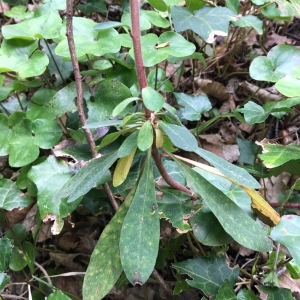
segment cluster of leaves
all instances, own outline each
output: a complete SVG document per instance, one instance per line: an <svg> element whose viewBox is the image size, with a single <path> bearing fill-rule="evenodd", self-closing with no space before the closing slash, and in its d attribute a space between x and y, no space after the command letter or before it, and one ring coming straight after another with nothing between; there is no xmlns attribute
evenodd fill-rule
<svg viewBox="0 0 300 300"><path fill-rule="evenodd" d="M205 53L197 52L195 45L181 34L188 30L199 37L205 46L212 44L216 35L227 36L230 26L253 29L259 34L263 34L263 23L257 15L240 16L240 1L226 0L226 7L212 5L209 1L189 0L183 8L177 0L151 0L140 13L141 50L144 66L150 70L147 76L147 86L140 86L141 69L135 67L137 49L133 46L131 24L136 16L124 1L121 21L106 21L98 24L89 17L93 12L108 13L105 2L92 0L76 6L85 16L73 16L73 32L77 58L81 67L84 108L87 124L82 124L78 114L78 82L71 81L73 69L66 31L66 20L62 17L66 8L65 1L45 0L32 11L12 0L6 2L13 6L5 15L22 22L3 26L0 54L0 83L0 155L8 157L9 167L17 171L15 178L0 178L0 209L4 211L27 207L35 201L38 208L37 223L30 242L25 230L19 223L13 226L0 240L0 289L4 289L10 278L6 272L28 269L33 279L40 281L35 275L36 250L34 246L41 221L53 220L52 233L59 234L64 226L64 219L77 209L81 203L88 207L93 206L92 192L101 193L101 185L108 183L110 191L124 200L102 233L93 253L84 279L83 299L102 299L118 281L120 287L129 282L134 285L146 283L157 264L158 255L162 255L164 261L174 257L181 244L166 255L160 247L160 219L167 219L179 232L192 233L197 243L207 247L207 255L173 263L172 267L178 272L174 295L179 294L189 286L199 289L207 296L224 299L258 299L251 290L241 289L237 296L233 288L240 272L239 268L229 269L224 256L215 255L218 247L224 247L233 241L253 250L263 252L272 252L272 243L277 242L287 247L295 261L288 269L299 277L300 260L297 238L299 234L300 218L295 215L280 216L256 191L261 186L249 172L199 147L195 135L198 129L188 130L184 123L192 124L212 109L211 103L206 95L196 96L174 91L179 106L175 108L166 102L161 94L173 92L174 88L161 63L179 65L178 73L185 59L196 60L205 64ZM267 56L256 57L250 65L250 76L255 80L275 83L276 89L283 95L281 101L268 102L263 107L251 100L230 115L242 122L250 124L262 123L271 115L281 120L295 106L300 104L300 51L293 46L279 45L270 50ZM263 153L258 155L267 168L274 168L300 159L299 145L283 146L262 141ZM289 21L300 14L296 1L279 1L252 0L262 18ZM290 292L282 288L259 286L260 290L274 298L293 299ZM178 149L196 154L208 162L210 167L174 154ZM48 283L51 293L47 299L71 299ZM276 276L268 282L276 284L277 256L269 274ZM258 210L272 228L258 220L251 208ZM96 147L92 149L86 133L91 132ZM179 274L188 274L193 280L182 280ZM102 154L98 158L91 154L95 150ZM152 27L159 28L162 33L158 36ZM297 181L290 191L300 189Z"/></svg>

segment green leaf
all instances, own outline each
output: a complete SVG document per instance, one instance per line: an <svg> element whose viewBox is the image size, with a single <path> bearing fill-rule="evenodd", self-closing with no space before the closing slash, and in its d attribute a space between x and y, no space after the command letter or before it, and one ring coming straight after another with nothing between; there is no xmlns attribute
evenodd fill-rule
<svg viewBox="0 0 300 300"><path fill-rule="evenodd" d="M113 287L120 276L123 269L121 263L119 245L118 240L119 242L123 221L127 213L135 192L135 188L133 188L126 198L124 202L109 223L104 229L96 246L92 254L89 265L86 272L83 285L83 298L87 300L95 300L102 299Z"/></svg>
<svg viewBox="0 0 300 300"><path fill-rule="evenodd" d="M244 117L247 123L251 125L254 124L258 123L262 123L266 120L269 115L270 114L266 112L263 107L259 105L252 101L250 101L244 105L244 108L240 108L235 110L238 112L240 112L244 114Z"/></svg>
<svg viewBox="0 0 300 300"><path fill-rule="evenodd" d="M92 98L87 101L88 110L88 123L92 123L101 121L110 119L108 118L112 115L114 108L124 100L131 97L131 93L128 87L122 83L118 81L114 80L102 80L99 84L95 93L94 98ZM128 112L125 110L121 115L125 114Z"/></svg>
<svg viewBox="0 0 300 300"><path fill-rule="evenodd" d="M0 241L0 254L1 252L0 261L0 270L1 274L2 272L7 270L10 262L12 251L12 246L11 241L7 238L1 238Z"/></svg>
<svg viewBox="0 0 300 300"><path fill-rule="evenodd" d="M275 85L276 89L282 94L288 97L300 97L300 79L294 76L288 75L278 80Z"/></svg>
<svg viewBox="0 0 300 300"><path fill-rule="evenodd" d="M132 153L135 148L137 147L137 143L138 131L137 131L135 132L134 132L127 137L126 138L119 149L118 150L118 156L119 158L127 156L131 153Z"/></svg>
<svg viewBox="0 0 300 300"><path fill-rule="evenodd" d="M12 71L18 73L20 78L26 78L41 75L45 70L49 62L49 60L46 54L39 50L36 50L39 44L35 41L29 41L18 39L13 39L11 40L4 40L2 43L0 53L0 72L5 72Z"/></svg>
<svg viewBox="0 0 300 300"><path fill-rule="evenodd" d="M69 297L60 290L56 290L55 292L49 295L46 299L49 300L71 300L71 298Z"/></svg>
<svg viewBox="0 0 300 300"><path fill-rule="evenodd" d="M173 124L170 124L162 121L158 123L160 124L159 125L163 131L167 134L170 139L175 146L182 149L186 151L195 151L198 146L198 144L196 138L189 131L186 127Z"/></svg>
<svg viewBox="0 0 300 300"><path fill-rule="evenodd" d="M9 276L4 273L0 273L0 292L1 292L9 281L10 277L11 276Z"/></svg>
<svg viewBox="0 0 300 300"><path fill-rule="evenodd" d="M197 148L194 152L200 156L212 165L218 169L221 173L227 177L232 179L238 183L238 184L251 188L258 189L260 188L260 184L245 170L228 162L222 158L215 154L206 150L199 148Z"/></svg>
<svg viewBox="0 0 300 300"><path fill-rule="evenodd" d="M63 185L55 195L55 199L69 198L67 200L68 204L69 203L74 201L85 194L94 187L104 183L109 180L111 176L109 170L112 165L117 159L117 152L113 152L113 153L97 158L91 160L85 165L70 179Z"/></svg>
<svg viewBox="0 0 300 300"><path fill-rule="evenodd" d="M272 82L276 82L287 75L294 75L293 70L294 72L295 66L300 65L300 50L294 47L295 46L281 44L274 47L269 51L267 57L260 56L255 58L252 62L249 69L251 77L256 80L267 81Z"/></svg>
<svg viewBox="0 0 300 300"><path fill-rule="evenodd" d="M105 21L107 22L103 22L98 24L94 26L94 29L100 30L104 30L106 29L122 27L123 25L122 23L114 21Z"/></svg>
<svg viewBox="0 0 300 300"><path fill-rule="evenodd" d="M158 196L160 200L158 200L158 208L156 209L159 213L159 217L167 219L171 222L173 227L177 228L183 231L187 231L191 229L191 226L187 223L187 219L194 213L197 208L198 207L192 206L191 201L186 201L190 199L190 197L188 194L171 189L162 189L162 197L159 192Z"/></svg>
<svg viewBox="0 0 300 300"><path fill-rule="evenodd" d="M130 97L126 99L122 101L122 102L115 106L111 114L114 117L120 114L131 102L136 101L141 99L137 97Z"/></svg>
<svg viewBox="0 0 300 300"><path fill-rule="evenodd" d="M295 264L299 267L300 267L300 254L298 250L299 243L300 229L300 217L295 215L284 215L286 216L282 216L280 221L278 225L273 228L270 235L273 240L284 245L286 247L287 247L294 259Z"/></svg>
<svg viewBox="0 0 300 300"><path fill-rule="evenodd" d="M11 25L7 25L2 27L2 33L5 39L21 38L34 40L39 39L51 39L58 38L60 34L60 30L62 25L62 21L58 13L50 12L39 17L28 20L17 24Z"/></svg>
<svg viewBox="0 0 300 300"><path fill-rule="evenodd" d="M177 57L183 57L188 56L194 53L195 49L195 45L189 42L183 38L180 34L173 32L165 32L158 37L154 34L150 33L146 35L141 37L142 43L142 53L145 67L151 67L168 58L169 55ZM129 52L132 58L134 56L133 47ZM166 46L160 46L158 45L165 45Z"/></svg>
<svg viewBox="0 0 300 300"><path fill-rule="evenodd" d="M295 299L292 295L292 291L289 289L275 287L265 286L257 286L257 289L265 294L269 295L268 296L267 300L295 300Z"/></svg>
<svg viewBox="0 0 300 300"><path fill-rule="evenodd" d="M0 138L0 156L4 156L8 154L8 143L9 137L11 130L9 129L8 122L8 117L5 115L1 113L0 116L0 133L1 131Z"/></svg>
<svg viewBox="0 0 300 300"><path fill-rule="evenodd" d="M86 125L81 128L87 128L92 129L104 127L117 126L118 126L122 125L122 121L120 120L106 120L102 121Z"/></svg>
<svg viewBox="0 0 300 300"><path fill-rule="evenodd" d="M73 17L73 29L75 48L77 57L81 57L88 54L92 54L96 56L101 56L108 53L117 53L120 49L120 43L118 37L118 32L112 28L104 30L99 31L94 29L94 26L97 25L93 20L85 18L77 17ZM70 54L67 39L67 37L56 46L55 53L59 56L61 56L66 58L70 58Z"/></svg>
<svg viewBox="0 0 300 300"><path fill-rule="evenodd" d="M255 143L263 147L263 153L259 155L259 158L263 160L264 164L267 168L273 168L282 165L287 162L300 159L300 146L295 144L283 145L274 144L270 144L264 141L258 142Z"/></svg>
<svg viewBox="0 0 300 300"><path fill-rule="evenodd" d="M262 21L257 17L252 15L248 15L246 16L242 16L236 21L231 22L236 26L241 27L251 27L255 29L258 34L262 34L263 32L263 21Z"/></svg>
<svg viewBox="0 0 300 300"><path fill-rule="evenodd" d="M259 149L257 145L254 142L246 140L246 139L237 138L237 143L239 147L240 157L239 155L238 162L241 164L246 164L253 165L255 161Z"/></svg>
<svg viewBox="0 0 300 300"><path fill-rule="evenodd" d="M36 119L36 120L32 122L32 131L35 136L34 141L35 144L44 149L49 149L54 146L59 142L62 135L62 130L60 125L55 121L43 119Z"/></svg>
<svg viewBox="0 0 300 300"><path fill-rule="evenodd" d="M240 5L240 1L238 0L228 0L224 1L226 2L226 7L233 11L237 16L239 13Z"/></svg>
<svg viewBox="0 0 300 300"><path fill-rule="evenodd" d="M19 190L16 184L16 182L14 182L8 179L1 179L0 182L0 208L3 209L11 211L12 210L16 208L22 208L26 207L32 203L32 200L26 195Z"/></svg>
<svg viewBox="0 0 300 300"><path fill-rule="evenodd" d="M144 170L140 179L129 210L124 220L121 232L120 245L120 253L122 265L125 273L128 279L133 285L145 283L151 274L154 268L158 252L159 242L159 216L157 211L153 210L156 206L155 185L153 177L153 172L151 160L151 151L149 151Z"/></svg>
<svg viewBox="0 0 300 300"><path fill-rule="evenodd" d="M148 0L148 2L151 6L157 10L162 11L162 12L166 11L168 7L167 7L166 3L162 0Z"/></svg>
<svg viewBox="0 0 300 300"><path fill-rule="evenodd" d="M13 248L10 262L9 267L10 269L14 271L18 271L22 270L26 265L30 266L34 260L34 249L33 244L27 241L23 241L21 244L21 247L15 245Z"/></svg>
<svg viewBox="0 0 300 300"><path fill-rule="evenodd" d="M77 95L76 86L75 82L71 82L71 83L64 87L58 91L50 102L50 106L54 109L53 110L57 117L59 117L63 116L66 112L73 112L77 111L77 107L75 104L74 100ZM90 97L90 92L87 85L83 83L82 89L83 87L83 95L85 99L89 99Z"/></svg>
<svg viewBox="0 0 300 300"><path fill-rule="evenodd" d="M93 12L107 13L107 9L104 1L94 0L87 0L86 3L82 4L78 4L77 7L86 15L88 15Z"/></svg>
<svg viewBox="0 0 300 300"><path fill-rule="evenodd" d="M229 23L234 15L234 14L230 9L223 7L204 7L194 13L194 14L185 7L173 6L171 9L171 13L174 25L175 31L179 32L184 31L190 29L199 35L208 43L213 43L215 39L215 35L227 36L228 33Z"/></svg>
<svg viewBox="0 0 300 300"><path fill-rule="evenodd" d="M227 280L225 280L224 284L221 286L216 296L215 300L225 300L223 299L230 300L238 300L238 298L236 297L234 289L232 288L232 284Z"/></svg>
<svg viewBox="0 0 300 300"><path fill-rule="evenodd" d="M197 96L189 95L182 93L174 93L179 105L183 106L182 113L182 117L187 120L192 121L197 121L201 119L201 115L205 112L209 111L212 107L210 102L207 96L203 95Z"/></svg>
<svg viewBox="0 0 300 300"><path fill-rule="evenodd" d="M254 295L254 293L250 290L243 289L239 291L237 295L238 300L259 300L262 299Z"/></svg>
<svg viewBox="0 0 300 300"><path fill-rule="evenodd" d="M203 177L199 174L182 163L177 161L182 171L186 177L189 185L194 192L199 195L214 214L226 232L234 238L240 244L248 248L259 251L270 251L271 247L271 243L266 233L260 224L256 222L235 203Z"/></svg>
<svg viewBox="0 0 300 300"><path fill-rule="evenodd" d="M220 246L228 244L232 242L232 236L228 235L221 225L218 220L213 213L209 212L205 213L200 211L190 218L190 223L192 227L194 235L201 244L209 246Z"/></svg>
<svg viewBox="0 0 300 300"><path fill-rule="evenodd" d="M32 167L27 176L31 180L35 183L38 189L38 199L37 203L39 208L41 219L47 218L47 215L60 215L60 208L61 202L57 201L53 201L54 196L59 189L71 178L71 173L67 165L62 161L57 159L53 156L49 156L45 161L39 164Z"/></svg>
<svg viewBox="0 0 300 300"><path fill-rule="evenodd" d="M162 95L151 87L147 87L142 89L142 96L143 102L148 109L152 111L157 112L162 108L165 101Z"/></svg>
<svg viewBox="0 0 300 300"><path fill-rule="evenodd" d="M137 143L138 148L142 151L145 151L150 148L153 142L153 129L150 120L147 120L142 126L138 132Z"/></svg>
<svg viewBox="0 0 300 300"><path fill-rule="evenodd" d="M160 68L158 68L150 71L151 72L147 75L147 79L148 85L152 87L153 89L164 92L172 92L174 89L172 83L166 78L166 74L164 70Z"/></svg>
<svg viewBox="0 0 300 300"><path fill-rule="evenodd" d="M27 7L22 5L19 5L12 7L11 10L7 11L4 12L4 15L10 18L16 18L20 20L28 19L32 18L34 14L33 11L27 10Z"/></svg>
<svg viewBox="0 0 300 300"><path fill-rule="evenodd" d="M202 290L207 296L214 295L218 294L218 289L222 286L225 280L228 280L231 286L235 285L239 272L239 268L232 269L228 268L225 258L221 257L218 257L214 254L212 254L208 257L200 257L195 259L191 259L181 262L173 264L171 265L175 268L182 274L186 274L190 276L194 280L185 280L189 285L195 288Z"/></svg>

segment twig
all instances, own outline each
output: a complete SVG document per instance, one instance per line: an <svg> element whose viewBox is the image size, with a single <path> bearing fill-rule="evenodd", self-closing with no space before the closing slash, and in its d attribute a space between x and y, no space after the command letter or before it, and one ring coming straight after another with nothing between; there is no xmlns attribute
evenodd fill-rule
<svg viewBox="0 0 300 300"><path fill-rule="evenodd" d="M163 178L167 183L168 184L175 189L179 190L188 194L192 196L193 199L196 199L196 197L192 191L183 186L172 178L168 173L165 168L163 164L159 153L156 147L153 147L152 150L152 156L158 169L160 173Z"/></svg>
<svg viewBox="0 0 300 300"><path fill-rule="evenodd" d="M66 34L68 42L70 54L72 62L73 67L76 86L77 96L77 105L78 113L82 127L87 124L86 118L84 113L83 102L83 94L81 78L80 72L79 65L76 55L74 39L73 34L73 27L72 23L73 17L73 0L67 0L67 9L66 13L67 17L66 28ZM92 158L96 158L98 154L95 150L95 142L92 135L91 131L88 129L84 129L85 134L92 153ZM117 212L118 208L118 205L110 188L108 184L104 182L103 187L107 194L109 199L112 205Z"/></svg>
<svg viewBox="0 0 300 300"><path fill-rule="evenodd" d="M35 266L37 266L42 272L50 285L53 286L52 282L47 272L44 268L44 267L39 264L36 262L34 262Z"/></svg>
<svg viewBox="0 0 300 300"><path fill-rule="evenodd" d="M172 296L172 292L163 279L160 275L156 270L155 268L152 273L152 275L157 281L161 286L167 293L170 296Z"/></svg>

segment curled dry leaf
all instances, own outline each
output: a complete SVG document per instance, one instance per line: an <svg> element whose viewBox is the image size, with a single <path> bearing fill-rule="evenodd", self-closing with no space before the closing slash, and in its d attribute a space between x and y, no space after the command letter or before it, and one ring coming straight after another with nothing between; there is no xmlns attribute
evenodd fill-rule
<svg viewBox="0 0 300 300"><path fill-rule="evenodd" d="M227 91L226 87L222 84L218 82L207 79L196 79L195 82L202 91L206 94L214 97L222 102L228 101L229 99L229 95L230 95Z"/></svg>

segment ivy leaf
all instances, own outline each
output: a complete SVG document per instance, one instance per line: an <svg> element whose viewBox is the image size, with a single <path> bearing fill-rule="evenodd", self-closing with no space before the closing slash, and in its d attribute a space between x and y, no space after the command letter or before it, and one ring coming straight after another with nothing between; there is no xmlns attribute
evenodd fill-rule
<svg viewBox="0 0 300 300"><path fill-rule="evenodd" d="M115 80L102 80L99 84L95 93L94 98L92 98L87 101L88 111L88 123L98 122L101 121L108 120L112 114L116 106L126 99L131 97L131 93L128 87L119 81ZM127 112L126 108L121 115L128 113Z"/></svg>
<svg viewBox="0 0 300 300"><path fill-rule="evenodd" d="M9 137L11 130L9 129L8 118L5 114L0 114L0 133L1 131L0 140L0 156L4 156L8 154L8 143Z"/></svg>
<svg viewBox="0 0 300 300"><path fill-rule="evenodd" d="M145 283L151 274L154 268L158 252L159 242L159 217L158 213L155 209L156 205L155 186L153 176L153 172L151 160L151 151L149 151L144 170L139 182L130 207L124 220L121 232L120 245L120 253L122 265L125 273L128 279L133 285Z"/></svg>
<svg viewBox="0 0 300 300"><path fill-rule="evenodd" d="M26 165L32 162L37 158L39 154L39 150L38 146L34 143L34 136L32 136L32 122L26 119L22 119L17 125L13 126L9 140L9 145L8 149L9 153L9 164L14 167L21 167Z"/></svg>
<svg viewBox="0 0 300 300"><path fill-rule="evenodd" d="M272 82L276 82L287 75L294 75L293 73L296 65L297 67L300 63L300 50L290 45L281 44L274 47L269 51L267 56L260 56L255 58L252 62L249 69L251 77L256 80L267 81Z"/></svg>
<svg viewBox="0 0 300 300"><path fill-rule="evenodd" d="M300 79L295 76L288 75L278 80L275 85L276 89L282 94L288 97L300 97Z"/></svg>
<svg viewBox="0 0 300 300"><path fill-rule="evenodd" d="M258 34L262 34L263 32L263 21L261 21L258 17L251 15L247 15L249 16L243 16L241 17L236 21L231 22L236 26L241 27L252 27L256 30Z"/></svg>
<svg viewBox="0 0 300 300"><path fill-rule="evenodd" d="M89 19L78 17L73 17L73 29L75 48L77 57L81 57L87 54L92 54L96 56L101 56L108 53L117 53L120 49L120 43L118 37L118 33L114 28L99 31L94 29L96 23ZM70 54L67 39L65 38L56 46L55 53L59 56L61 56L66 58L70 58Z"/></svg>
<svg viewBox="0 0 300 300"><path fill-rule="evenodd" d="M35 41L29 41L18 39L14 39L12 40L5 40L2 42L0 54L0 72L5 72L12 71L18 73L19 77L26 78L41 75L45 70L49 62L49 60L46 54L39 50L36 50L39 44Z"/></svg>
<svg viewBox="0 0 300 300"><path fill-rule="evenodd" d="M0 238L0 249L1 253L0 260L0 273L1 273L7 270L8 268L11 257L12 251L12 245L10 239L6 238ZM1 292L1 288L0 290Z"/></svg>
<svg viewBox="0 0 300 300"><path fill-rule="evenodd" d="M128 211L129 207L134 195L135 188L133 188L126 198L124 202L109 223L104 229L96 246L93 252L84 278L83 289L83 298L87 300L95 300L102 299L112 288L120 276L123 269L121 263L119 245L118 240L119 242L123 221Z"/></svg>
<svg viewBox="0 0 300 300"><path fill-rule="evenodd" d="M267 168L273 168L282 165L287 162L290 161L295 160L299 160L300 158L300 146L295 144L283 145L274 144L270 144L267 140L264 140L260 142L256 142L256 144L262 146L263 150L263 153L259 155L259 158L263 160L264 164Z"/></svg>
<svg viewBox="0 0 300 300"><path fill-rule="evenodd" d="M208 257L200 257L195 259L191 259L181 262L173 264L171 265L175 268L182 274L186 274L190 276L194 280L185 280L189 285L195 288L202 290L207 296L214 295L218 294L218 289L224 284L224 280L228 280L231 286L234 286L239 273L239 268L232 269L228 268L225 258L216 256L216 254L212 254Z"/></svg>
<svg viewBox="0 0 300 300"><path fill-rule="evenodd" d="M175 146L182 149L186 151L195 151L198 146L197 140L196 139L189 131L186 127L173 124L170 124L162 121L158 123L160 124L159 125L163 131L167 134L170 139Z"/></svg>
<svg viewBox="0 0 300 300"><path fill-rule="evenodd" d="M262 123L266 120L269 115L270 114L266 112L263 107L259 105L252 101L250 101L244 105L244 108L240 108L235 110L235 111L240 112L244 114L244 117L247 123L251 125L254 124L258 123Z"/></svg>
<svg viewBox="0 0 300 300"><path fill-rule="evenodd" d="M171 13L174 25L175 31L178 32L184 31L190 29L199 35L208 43L213 43L215 35L227 36L228 33L229 23L234 15L234 14L230 9L223 7L204 7L194 13L194 14L185 7L173 6L171 9Z"/></svg>
<svg viewBox="0 0 300 300"><path fill-rule="evenodd" d="M238 300L259 300L262 299L254 295L254 293L250 290L243 289L239 291L237 295Z"/></svg>
<svg viewBox="0 0 300 300"><path fill-rule="evenodd" d="M290 289L274 287L266 286L257 286L257 289L265 294L269 295L268 296L267 300L295 300L295 299L292 294L292 292Z"/></svg>
<svg viewBox="0 0 300 300"><path fill-rule="evenodd" d="M195 45L189 42L183 38L180 34L173 32L165 32L158 37L154 34L151 33L141 37L142 43L142 53L145 67L151 67L168 58L169 55L176 57L183 57L188 56L194 53L195 49ZM133 48L129 52L132 58L134 57Z"/></svg>
<svg viewBox="0 0 300 300"><path fill-rule="evenodd" d="M179 229L183 231L187 231L191 229L191 227L188 223L187 220L191 214L193 214L196 209L197 208L192 206L190 201L188 202L190 195L171 189L162 189L162 199L161 199L161 194L158 194L159 199L158 202L158 206L157 210L159 213L160 218L164 218L170 221L174 227Z"/></svg>
<svg viewBox="0 0 300 300"><path fill-rule="evenodd" d="M58 13L59 12L51 12L38 17L24 21L20 23L12 25L6 25L2 27L2 33L5 39L13 39L18 38L35 40L38 39L51 39L58 38L60 34L60 30L62 25L62 21Z"/></svg>
<svg viewBox="0 0 300 300"><path fill-rule="evenodd" d="M232 288L232 284L227 280L225 280L224 284L221 286L216 296L215 300L225 300L223 299L230 300L238 300L238 298L236 296L234 289Z"/></svg>
<svg viewBox="0 0 300 300"><path fill-rule="evenodd" d="M210 102L207 96L203 95L197 96L189 95L182 93L174 93L179 105L181 105L185 108L182 109L182 117L187 120L192 121L197 121L201 119L201 115L205 112L209 111L212 107Z"/></svg>
<svg viewBox="0 0 300 300"><path fill-rule="evenodd" d="M179 161L176 161L186 177L189 185L194 192L201 197L209 208L214 214L226 232L230 235L239 243L248 248L259 251L269 251L272 247L267 235L260 224L256 222L236 204L223 193L202 176Z"/></svg>
<svg viewBox="0 0 300 300"><path fill-rule="evenodd" d="M53 156L49 156L45 161L32 167L27 176L31 180L36 184L38 190L38 194L37 196L38 200L37 202L39 209L40 214L42 219L46 218L47 215L56 215L60 216L60 209L61 201L53 201L54 196L57 191L72 177L71 173L67 165L62 161L57 159Z"/></svg>
<svg viewBox="0 0 300 300"><path fill-rule="evenodd" d="M280 221L277 226L274 227L271 232L271 238L275 241L282 244L286 247L288 248L294 259L295 264L300 268L300 254L298 250L299 248L298 246L300 234L300 217L295 215L285 215L283 216L282 216Z"/></svg>
<svg viewBox="0 0 300 300"><path fill-rule="evenodd" d="M34 14L33 11L27 10L27 7L22 5L19 5L12 7L11 10L7 11L4 12L4 15L10 18L16 18L20 20L28 19L32 18Z"/></svg>
<svg viewBox="0 0 300 300"><path fill-rule="evenodd" d="M32 200L27 196L20 191L17 186L16 183L8 179L1 179L0 182L0 208L3 209L11 211L12 210L16 208L22 208L26 207L32 203Z"/></svg>

